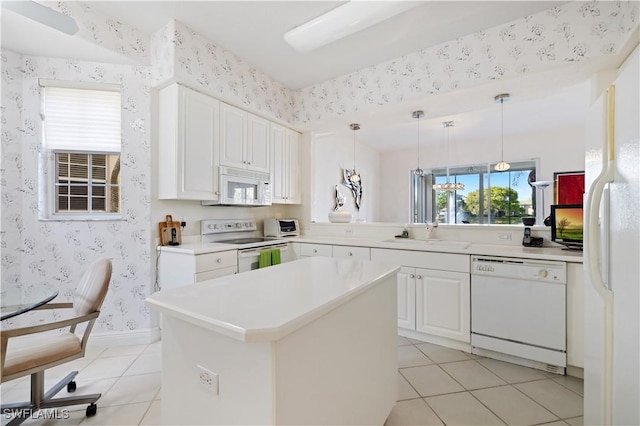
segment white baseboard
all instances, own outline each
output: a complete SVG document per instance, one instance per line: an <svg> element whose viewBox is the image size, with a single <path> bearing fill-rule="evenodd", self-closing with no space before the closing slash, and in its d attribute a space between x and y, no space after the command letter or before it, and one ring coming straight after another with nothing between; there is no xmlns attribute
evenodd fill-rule
<svg viewBox="0 0 640 426"><path fill-rule="evenodd" d="M88 343L88 347L124 346L131 345L149 344L154 342L160 340L160 330L157 326L156 328L134 330L128 331L121 331L102 333L92 333L89 338Z"/></svg>

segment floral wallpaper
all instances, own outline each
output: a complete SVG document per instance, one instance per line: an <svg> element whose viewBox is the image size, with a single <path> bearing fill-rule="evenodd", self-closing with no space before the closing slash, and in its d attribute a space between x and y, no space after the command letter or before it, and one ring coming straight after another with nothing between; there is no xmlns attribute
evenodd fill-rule
<svg viewBox="0 0 640 426"><path fill-rule="evenodd" d="M581 2L568 3L504 25L481 31L324 82L293 92L294 104L293 123L298 125L379 106L407 101L426 95L480 85L498 79L517 77L529 73L544 71L575 62L615 52L620 43L638 21L638 1Z"/></svg>
<svg viewBox="0 0 640 426"><path fill-rule="evenodd" d="M0 203L1 229L0 233L1 267L2 286L0 288L0 296L4 303L18 303L21 299L21 266L22 254L20 245L15 243L22 240L23 221L22 214L22 199L19 195L20 171L22 167L22 151L20 125L23 108L21 63L21 55L8 51L0 51L1 69L1 116L0 120L1 146L0 186L1 196Z"/></svg>
<svg viewBox="0 0 640 426"><path fill-rule="evenodd" d="M79 32L74 36L80 37L119 53L142 64L150 64L149 35L118 20L100 13L94 12L90 3L74 1L56 2L47 1L41 3L67 16L74 18L79 28Z"/></svg>
<svg viewBox="0 0 640 426"><path fill-rule="evenodd" d="M220 47L179 22L174 20L152 36L153 63L158 75L158 81L172 78L181 83L222 100L227 101L270 117L290 123L292 122L294 105L291 91L280 83L258 70L245 63L230 51Z"/></svg>
<svg viewBox="0 0 640 426"><path fill-rule="evenodd" d="M2 266L3 280L2 293L15 291L15 284L21 283L23 294L27 295L39 285L59 289L58 301L71 300L78 281L87 266L96 258L105 256L111 258L114 266L110 288L94 330L98 332L120 331L150 328L150 312L143 302L152 289L150 197L150 68L24 56L18 61L19 56L11 52L2 51L2 144L3 152L2 175ZM122 86L122 125L121 180L128 183L121 188L123 220L103 221L39 221L41 182L39 178L41 143L41 102L39 78L87 82L117 83Z"/></svg>

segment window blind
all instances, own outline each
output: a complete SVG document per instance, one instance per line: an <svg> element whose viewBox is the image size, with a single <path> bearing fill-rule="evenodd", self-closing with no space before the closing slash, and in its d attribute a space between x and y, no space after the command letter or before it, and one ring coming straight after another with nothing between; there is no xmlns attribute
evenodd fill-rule
<svg viewBox="0 0 640 426"><path fill-rule="evenodd" d="M98 90L91 90L62 87L44 87L44 127L45 133L44 140L45 148L51 150L107 152L121 152L121 92Z"/></svg>

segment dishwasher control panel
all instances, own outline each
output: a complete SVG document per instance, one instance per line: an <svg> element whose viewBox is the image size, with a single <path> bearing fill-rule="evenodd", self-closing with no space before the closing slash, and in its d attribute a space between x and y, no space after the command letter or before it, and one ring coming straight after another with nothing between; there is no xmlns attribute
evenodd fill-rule
<svg viewBox="0 0 640 426"><path fill-rule="evenodd" d="M481 275L512 278L519 279L566 284L566 262L522 259L487 256L472 256L471 259L472 264L471 273L475 275Z"/></svg>

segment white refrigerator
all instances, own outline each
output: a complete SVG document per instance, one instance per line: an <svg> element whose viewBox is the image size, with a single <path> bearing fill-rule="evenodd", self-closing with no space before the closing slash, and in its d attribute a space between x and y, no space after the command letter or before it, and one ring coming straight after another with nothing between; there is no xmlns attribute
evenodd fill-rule
<svg viewBox="0 0 640 426"><path fill-rule="evenodd" d="M640 425L640 163L640 112L639 103L640 55L637 47L621 67L612 85L592 106L587 132L585 171L585 224L584 259L585 273L584 292L585 298L584 359L584 424L601 425Z"/></svg>

